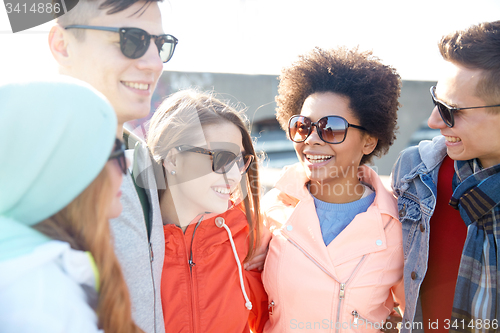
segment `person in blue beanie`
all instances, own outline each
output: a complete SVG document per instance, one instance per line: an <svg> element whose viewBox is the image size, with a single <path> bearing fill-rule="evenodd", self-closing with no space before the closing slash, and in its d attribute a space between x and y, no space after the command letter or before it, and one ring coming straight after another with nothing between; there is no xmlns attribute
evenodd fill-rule
<svg viewBox="0 0 500 333"><path fill-rule="evenodd" d="M120 185L127 166L122 142L116 138L117 119L113 109L104 96L87 84L71 78L62 76L44 81L12 83L0 87L0 226L0 331L4 333L51 332L142 332L132 320L129 293L111 242L108 219L118 216L122 211Z"/></svg>

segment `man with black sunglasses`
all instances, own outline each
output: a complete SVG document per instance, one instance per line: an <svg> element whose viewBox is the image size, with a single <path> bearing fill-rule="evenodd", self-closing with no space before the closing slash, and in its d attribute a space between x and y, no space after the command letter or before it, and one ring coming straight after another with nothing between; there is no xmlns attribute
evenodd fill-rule
<svg viewBox="0 0 500 333"><path fill-rule="evenodd" d="M60 73L80 79L89 83L106 96L116 111L118 122L117 138L123 138L123 124L128 121L144 117L149 115L152 95L163 69L163 63L167 62L173 55L177 41L176 37L163 33L160 9L156 0L141 1L127 0L80 0L75 8L57 19L57 23L51 30L49 38L50 49L59 66ZM146 333L161 333L165 332L160 296L160 284L164 253L164 238L155 179L152 171L144 174L138 187L135 182L138 175L128 175L124 177L122 187L122 197L123 211L120 217L110 221L116 253L129 289L132 305L132 315L135 322ZM144 170L146 165L151 165L149 152L145 144L139 143L135 145L134 166L140 163L138 170Z"/></svg>
<svg viewBox="0 0 500 333"><path fill-rule="evenodd" d="M431 97L435 106L428 121L429 127L441 130L442 135L431 141L422 141L418 147L412 147L402 152L393 169L392 180L394 192L398 198L399 214L403 229L405 264L404 272L406 301L402 332L480 332L497 332L500 326L500 278L499 247L500 229L500 21L479 24L443 37L439 45L441 54L446 62L446 69L435 87L430 88Z"/></svg>

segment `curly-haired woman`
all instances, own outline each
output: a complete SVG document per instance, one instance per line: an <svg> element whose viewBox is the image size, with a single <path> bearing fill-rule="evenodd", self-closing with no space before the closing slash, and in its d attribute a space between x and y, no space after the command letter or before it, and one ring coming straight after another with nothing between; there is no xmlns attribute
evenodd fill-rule
<svg viewBox="0 0 500 333"><path fill-rule="evenodd" d="M325 50L316 48L282 71L277 100L277 118L292 140L300 163L285 168L274 189L265 196L263 202L266 224L273 233L263 273L263 281L269 297L270 319L266 326L266 332L288 332L305 329L334 332L364 332L379 331L394 307L394 299L404 303L402 292L403 257L401 228L395 199L383 185L378 175L367 165L374 157L384 155L394 141L401 81L394 69L383 64L369 52L345 49Z"/></svg>

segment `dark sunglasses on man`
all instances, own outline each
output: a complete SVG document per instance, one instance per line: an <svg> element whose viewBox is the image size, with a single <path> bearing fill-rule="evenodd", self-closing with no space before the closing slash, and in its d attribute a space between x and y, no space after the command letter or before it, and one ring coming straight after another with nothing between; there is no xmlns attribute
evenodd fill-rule
<svg viewBox="0 0 500 333"><path fill-rule="evenodd" d="M178 41L178 39L173 36L168 34L158 35L151 35L142 29L129 27L119 28L99 26L77 25L70 25L65 27L65 29L85 29L107 31L119 33L120 37L120 47L123 55L131 59L137 59L143 56L147 51L150 44L151 38L155 38L155 44L158 49L160 57L163 63L167 62L171 59Z"/></svg>
<svg viewBox="0 0 500 333"><path fill-rule="evenodd" d="M366 131L364 127L348 123L347 120L339 116L327 116L320 119L316 122L312 122L310 118L300 115L294 115L289 119L288 130L289 137L293 142L300 143L305 141L309 137L312 132L312 127L315 126L320 139L329 144L339 144L345 141L348 128L351 127Z"/></svg>
<svg viewBox="0 0 500 333"><path fill-rule="evenodd" d="M118 164L122 172L126 175L127 173L127 161L125 155L125 145L122 141L117 138L116 137L113 150L110 155L108 159L108 161L113 159L117 159Z"/></svg>
<svg viewBox="0 0 500 333"><path fill-rule="evenodd" d="M441 101L436 98L435 94L436 86L431 86L430 91L431 97L434 104L438 109L440 115L444 123L450 128L454 126L454 112L462 110L471 109L487 108L494 107L499 107L500 104L494 105L482 106L468 107L460 108L452 107Z"/></svg>
<svg viewBox="0 0 500 333"><path fill-rule="evenodd" d="M216 173L221 174L228 173L235 164L237 165L239 170L242 175L248 170L248 168L253 160L254 156L250 154L243 155L242 153L237 155L230 151L226 150L209 150L204 148L191 146L187 145L182 145L175 148L180 152L190 152L203 154L211 156L212 162L212 170Z"/></svg>

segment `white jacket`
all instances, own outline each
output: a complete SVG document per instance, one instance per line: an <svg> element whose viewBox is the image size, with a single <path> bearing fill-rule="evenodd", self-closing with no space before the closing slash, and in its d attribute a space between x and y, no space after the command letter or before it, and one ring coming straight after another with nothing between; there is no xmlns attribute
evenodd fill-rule
<svg viewBox="0 0 500 333"><path fill-rule="evenodd" d="M94 261L90 253L71 249L68 243L52 240L36 248L32 253L8 260L0 263L0 333L55 333L104 332L97 327L97 316L91 304L97 302L97 294L98 276Z"/></svg>

